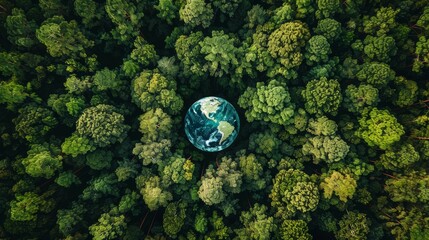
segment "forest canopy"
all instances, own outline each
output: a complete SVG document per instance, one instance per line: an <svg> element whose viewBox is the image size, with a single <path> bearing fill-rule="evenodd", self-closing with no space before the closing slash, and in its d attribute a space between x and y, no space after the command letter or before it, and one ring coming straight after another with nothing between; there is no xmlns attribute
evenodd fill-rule
<svg viewBox="0 0 429 240"><path fill-rule="evenodd" d="M0 0L0 239L130 239L256 239L261 240L288 239L396 239L429 240L429 0L259 0ZM208 96L223 97L235 107L241 119L240 133L232 146L220 152L210 153L199 151L187 139L183 128L186 111L196 100Z"/></svg>

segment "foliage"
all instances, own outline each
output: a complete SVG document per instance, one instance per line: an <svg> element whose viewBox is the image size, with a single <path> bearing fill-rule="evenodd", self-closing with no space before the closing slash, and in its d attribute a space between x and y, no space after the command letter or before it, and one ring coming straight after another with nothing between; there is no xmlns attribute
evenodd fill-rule
<svg viewBox="0 0 429 240"><path fill-rule="evenodd" d="M388 110L379 110L376 108L371 109L373 110L368 111L364 111L363 117L359 121L360 128L356 131L356 135L361 138L370 146L377 146L382 149L386 149L396 142L400 140L401 136L405 133L403 126L399 123L398 123L396 118L390 114Z"/></svg>
<svg viewBox="0 0 429 240"><path fill-rule="evenodd" d="M270 239L270 237L277 227L274 222L274 218L267 215L267 206L256 203L253 207L248 210L250 211L243 212L241 213L240 220L244 227L240 229L235 230L237 234L240 239L259 239L261 240L266 239Z"/></svg>
<svg viewBox="0 0 429 240"><path fill-rule="evenodd" d="M220 239L429 239L429 114L429 8L427 0L384 1L340 0L105 0L0 0L0 239ZM240 131L234 143L219 153L201 152L189 142L183 129L183 120L190 104L206 96L219 96L230 102L240 115ZM215 119L211 127L215 128L221 119ZM219 131L210 134L217 138Z"/></svg>
<svg viewBox="0 0 429 240"><path fill-rule="evenodd" d="M27 152L28 156L26 158L22 159L22 163L25 168L26 172L30 175L34 177L42 177L49 178L53 176L57 170L61 169L62 165L62 157L57 155L59 151L54 147L49 147L41 145L36 144L31 146L31 149Z"/></svg>
<svg viewBox="0 0 429 240"><path fill-rule="evenodd" d="M324 191L324 197L327 198L331 198L333 193L337 196L338 196L341 201L346 202L348 201L348 198L351 199L354 193L357 186L356 180L348 174L343 174L339 172L335 171L334 170L330 176L325 178L323 182L320 185L321 189L325 190Z"/></svg>
<svg viewBox="0 0 429 240"><path fill-rule="evenodd" d="M180 8L179 13L180 19L184 21L187 24L192 27L201 26L205 28L209 27L212 19L213 17L213 9L210 3L205 3L205 1L203 0L186 0L186 4L185 4Z"/></svg>
<svg viewBox="0 0 429 240"><path fill-rule="evenodd" d="M120 113L116 112L114 107L110 105L103 104L99 104L99 105L85 109L84 111L77 121L76 126L77 133L82 136L86 136L91 140L98 146L103 147L116 142L122 142L126 135L129 128L128 126L124 124L124 117Z"/></svg>
<svg viewBox="0 0 429 240"><path fill-rule="evenodd" d="M339 222L339 228L337 232L335 232L335 235L337 239L365 239L370 231L369 227L371 223L366 217L366 215L362 213L354 212L348 212L347 214L343 215L342 219Z"/></svg>
<svg viewBox="0 0 429 240"><path fill-rule="evenodd" d="M323 78L313 80L307 83L305 90L302 91L302 96L306 102L305 105L305 109L311 114L320 115L324 113L328 113L335 116L337 113L338 108L342 100L342 96L340 90L340 86L337 80L331 79L328 80L326 77L321 77Z"/></svg>
<svg viewBox="0 0 429 240"><path fill-rule="evenodd" d="M287 219L282 222L280 229L280 233L281 239L287 240L288 239L301 239L303 240L312 239L311 235L308 232L308 228L306 223L302 220L291 220Z"/></svg>
<svg viewBox="0 0 429 240"><path fill-rule="evenodd" d="M275 176L273 188L269 196L271 200L271 206L277 210L276 216L286 219L295 215L299 211L303 213L310 211L314 211L319 201L319 194L318 189L314 183L311 180L309 176L300 170L288 169L290 170L282 170Z"/></svg>
<svg viewBox="0 0 429 240"><path fill-rule="evenodd" d="M79 29L76 21L73 20L69 22L65 20L63 16L54 16L50 18L43 22L39 29L36 30L36 36L39 41L45 45L49 54L53 57L60 57L64 56L69 57L75 57L79 56L84 57L86 56L85 49L93 46L93 41L87 39L84 35Z"/></svg>
<svg viewBox="0 0 429 240"><path fill-rule="evenodd" d="M138 106L144 111L147 111L151 109L163 107L168 113L174 114L177 113L183 106L183 101L181 97L176 93L176 82L166 77L161 74L156 70L152 71L147 70L142 72L139 76L132 81L131 86L131 96L134 103Z"/></svg>
<svg viewBox="0 0 429 240"><path fill-rule="evenodd" d="M182 227L183 226L186 215L186 204L182 202L174 203L169 203L166 208L163 217L163 222L164 232L171 237L175 237Z"/></svg>
<svg viewBox="0 0 429 240"><path fill-rule="evenodd" d="M240 97L238 101L239 106L247 110L245 114L248 121L252 122L256 120L260 120L284 125L289 124L294 113L294 106L291 102L290 94L287 87L283 84L275 80L271 80L267 86L262 82L257 82L256 88L247 88L245 92Z"/></svg>
<svg viewBox="0 0 429 240"><path fill-rule="evenodd" d="M303 55L300 50L305 46L306 41L310 38L310 34L308 29L306 25L298 20L294 22L289 22L283 24L273 32L271 34L268 39L268 51L272 57L278 61L283 67L279 70L284 77L289 78L296 78L296 73L293 69L297 67L302 63L303 59Z"/></svg>

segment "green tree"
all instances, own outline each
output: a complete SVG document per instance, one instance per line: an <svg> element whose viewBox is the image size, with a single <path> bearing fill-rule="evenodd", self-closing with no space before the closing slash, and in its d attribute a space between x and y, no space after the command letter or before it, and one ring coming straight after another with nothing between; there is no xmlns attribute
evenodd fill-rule
<svg viewBox="0 0 429 240"><path fill-rule="evenodd" d="M223 13L231 17L233 16L235 11L243 0L234 0L230 1L224 0L213 0L213 5L216 9L217 8Z"/></svg>
<svg viewBox="0 0 429 240"><path fill-rule="evenodd" d="M363 117L359 119L360 128L356 131L355 135L361 138L370 146L377 146L383 150L387 149L394 143L400 140L401 136L405 133L403 126L397 122L397 119L386 110L378 110L376 107L371 110L363 111Z"/></svg>
<svg viewBox="0 0 429 240"><path fill-rule="evenodd" d="M358 71L356 76L358 80L374 86L375 87L380 88L386 86L389 82L394 80L395 78L395 73L390 67L390 66L384 63L372 62L369 63L365 63L362 67L362 68L359 72Z"/></svg>
<svg viewBox="0 0 429 240"><path fill-rule="evenodd" d="M60 1L62 0L39 0L39 6L43 12L44 17L47 18L57 15L66 15L67 11L67 7Z"/></svg>
<svg viewBox="0 0 429 240"><path fill-rule="evenodd" d="M305 240L311 240L312 236L308 233L308 226L306 222L302 220L291 220L287 219L282 222L282 223L280 227L280 235L281 239L286 240L296 239Z"/></svg>
<svg viewBox="0 0 429 240"><path fill-rule="evenodd" d="M341 9L339 0L317 0L317 3L318 9L316 12L316 16L320 19L332 17L333 15Z"/></svg>
<svg viewBox="0 0 429 240"><path fill-rule="evenodd" d="M25 139L30 142L38 142L42 141L44 136L54 127L58 124L56 119L53 114L53 112L48 109L34 104L29 105L19 109L19 114L16 118L12 120L15 125L15 129L19 136Z"/></svg>
<svg viewBox="0 0 429 240"><path fill-rule="evenodd" d="M215 211L213 211L213 213L211 217L210 218L210 223L212 227L212 229L206 236L207 239L217 239L221 240L226 239L230 239L230 235L232 234L232 230L227 226L225 224L222 216L218 216L220 215Z"/></svg>
<svg viewBox="0 0 429 240"><path fill-rule="evenodd" d="M321 136L329 136L334 135L337 131L338 127L335 121L329 119L325 116L323 116L316 119L309 119L308 124L307 131L313 134L314 135Z"/></svg>
<svg viewBox="0 0 429 240"><path fill-rule="evenodd" d="M201 185L198 191L198 195L203 202L207 205L219 204L220 203L225 200L225 194L222 188L223 187L223 183L221 178L219 177L212 177L208 178L202 178Z"/></svg>
<svg viewBox="0 0 429 240"><path fill-rule="evenodd" d="M141 141L147 143L156 142L169 137L171 135L172 125L173 125L171 117L167 114L160 108L156 108L148 111L139 117L140 123L139 131L143 134Z"/></svg>
<svg viewBox="0 0 429 240"><path fill-rule="evenodd" d="M344 97L343 106L349 111L354 113L358 113L362 112L365 107L376 107L380 100L379 97L379 93L378 89L368 84L361 84L357 87L351 84L352 85L348 85L344 93Z"/></svg>
<svg viewBox="0 0 429 240"><path fill-rule="evenodd" d="M238 169L238 163L227 157L223 157L217 169L214 169L213 165L209 165L204 176L201 179L201 185L198 191L198 195L203 202L207 205L219 204L219 203L223 202L228 193L238 193L241 191L242 177L242 173Z"/></svg>
<svg viewBox="0 0 429 240"><path fill-rule="evenodd" d="M56 183L61 186L67 188L74 184L80 184L81 182L77 176L72 172L71 171L67 171L59 174L57 178L55 180Z"/></svg>
<svg viewBox="0 0 429 240"><path fill-rule="evenodd" d="M222 31L212 31L212 37L206 37L199 43L201 47L200 51L206 61L206 62L203 66L203 71L208 72L212 76L217 77L221 77L226 74L234 72L234 67L238 65L238 54L239 49L233 45L237 45L237 39L231 37L226 34Z"/></svg>
<svg viewBox="0 0 429 240"><path fill-rule="evenodd" d="M308 139L302 148L302 153L305 155L311 155L313 159L313 163L317 164L321 161L325 161L327 163L332 163L340 161L344 159L349 151L349 147L347 143L338 136L316 136Z"/></svg>
<svg viewBox="0 0 429 240"><path fill-rule="evenodd" d="M104 91L109 89L114 90L119 87L121 83L115 71L110 70L106 68L103 69L99 71L97 71L93 78L93 82L97 91Z"/></svg>
<svg viewBox="0 0 429 240"><path fill-rule="evenodd" d="M117 0L107 0L105 5L105 9L107 14L110 19L116 26L116 28L112 30L113 37L123 43L127 43L131 39L138 36L140 33L140 29L142 26L141 18L142 19L144 15L144 11L138 10L142 8L139 4L135 5L135 1Z"/></svg>
<svg viewBox="0 0 429 240"><path fill-rule="evenodd" d="M314 211L317 206L319 199L319 195L317 187L311 180L309 176L300 170L288 169L290 170L281 170L275 177L273 187L269 196L271 200L271 206L277 211L275 216L286 219L295 215L299 211L303 213Z"/></svg>
<svg viewBox="0 0 429 240"><path fill-rule="evenodd" d="M342 100L342 98L339 81L330 79L323 77L318 80L316 79L311 81L307 83L306 87L301 94L305 101L305 108L308 113L313 114L320 115L324 113L328 113L335 116Z"/></svg>
<svg viewBox="0 0 429 240"><path fill-rule="evenodd" d="M5 27L7 31L8 39L11 43L21 47L26 47L28 48L33 46L36 42L35 31L36 33L37 25L33 19L29 21L25 15L24 11L22 9L14 8L11 15L9 15L6 19Z"/></svg>
<svg viewBox="0 0 429 240"><path fill-rule="evenodd" d="M204 28L206 28L210 26L213 16L214 16L213 9L210 3L205 3L205 1L203 0L186 0L186 4L185 4L180 8L179 13L180 19L186 23L184 24L186 24L192 27L201 26Z"/></svg>
<svg viewBox="0 0 429 240"><path fill-rule="evenodd" d="M5 104L7 105L7 109L12 110L19 104L25 101L29 95L27 92L27 88L20 84L15 81L4 81L0 82L0 104Z"/></svg>
<svg viewBox="0 0 429 240"><path fill-rule="evenodd" d="M118 162L118 166L115 171L118 181L123 182L121 181L125 181L129 179L134 179L137 175L139 172L139 168L140 170L138 163L132 160L126 159L123 160Z"/></svg>
<svg viewBox="0 0 429 240"><path fill-rule="evenodd" d="M109 168L113 159L113 153L110 151L99 149L96 150L90 153L85 156L86 160L86 165L87 165L92 169L97 170L101 170L107 168Z"/></svg>
<svg viewBox="0 0 429 240"><path fill-rule="evenodd" d="M10 216L11 220L16 221L35 221L39 218L37 217L38 213L46 213L50 212L55 204L54 200L50 199L45 199L44 195L39 195L33 192L25 192L24 194L20 194L16 195L15 200L10 201Z"/></svg>
<svg viewBox="0 0 429 240"><path fill-rule="evenodd" d="M240 216L240 221L244 227L235 230L240 240L241 239L252 239L265 240L272 239L273 234L277 228L276 224L274 222L274 218L267 213L268 208L264 205L262 205L257 203L247 211L243 211Z"/></svg>
<svg viewBox="0 0 429 240"><path fill-rule="evenodd" d="M55 173L57 171L62 168L62 157L58 155L59 149L53 146L50 147L42 145L34 144L36 145L31 145L31 149L27 152L28 156L22 160L22 164L25 166L25 170L30 176L34 177L38 177L51 178Z"/></svg>
<svg viewBox="0 0 429 240"><path fill-rule="evenodd" d="M284 4L276 9L275 8L274 14L272 18L272 20L276 25L280 25L286 22L293 20L295 15L295 10L294 10L292 5L286 2Z"/></svg>
<svg viewBox="0 0 429 240"><path fill-rule="evenodd" d="M424 67L428 68L429 66L429 39L424 36L420 36L418 41L416 44L415 53L416 57L414 58L413 67L413 71L416 72L421 72L422 68Z"/></svg>
<svg viewBox="0 0 429 240"><path fill-rule="evenodd" d="M181 229L184 224L186 216L186 203L182 202L173 202L168 204L165 210L163 217L163 226L165 233L169 236L173 238L175 238Z"/></svg>
<svg viewBox="0 0 429 240"><path fill-rule="evenodd" d="M74 232L74 231L84 219L84 214L88 211L84 208L83 204L77 202L73 202L71 208L69 209L59 209L57 213L57 224L59 228L59 231L65 236L66 236Z"/></svg>
<svg viewBox="0 0 429 240"><path fill-rule="evenodd" d="M157 176L153 176L155 177L150 177L145 184L144 188L141 189L141 193L144 201L150 210L155 210L162 206L163 207L167 206L168 202L172 200L172 194L164 189L161 184L161 179Z"/></svg>
<svg viewBox="0 0 429 240"><path fill-rule="evenodd" d="M394 38L390 36L385 36L375 37L368 35L364 40L364 52L368 58L375 61L386 62L390 62L391 58L396 55L397 51L396 43Z"/></svg>
<svg viewBox="0 0 429 240"><path fill-rule="evenodd" d="M74 3L74 9L78 16L82 17L82 23L87 26L91 27L98 24L97 23L97 22L104 17L105 17L101 8L100 4L93 0L75 0Z"/></svg>
<svg viewBox="0 0 429 240"><path fill-rule="evenodd" d="M79 29L76 21L72 20L68 22L61 16L55 16L43 22L39 29L36 30L36 35L38 40L46 46L49 54L53 57L60 57L64 56L73 58L77 56L86 57L85 49L93 46L94 42L87 39L84 35Z"/></svg>
<svg viewBox="0 0 429 240"><path fill-rule="evenodd" d="M195 166L190 160L177 155L173 155L168 161L170 162L166 164L162 172L162 177L163 183L167 186L171 185L172 183L185 184L193 178L193 173Z"/></svg>
<svg viewBox="0 0 429 240"><path fill-rule="evenodd" d="M282 65L282 69L278 70L287 78L296 78L297 76L295 69L300 66L303 60L303 55L301 52L301 48L303 48L310 37L310 32L306 25L299 21L296 21L283 24L273 32L270 34L268 41L268 51L272 57L278 61Z"/></svg>
<svg viewBox="0 0 429 240"><path fill-rule="evenodd" d="M126 76L135 78L139 74L143 68L150 65L154 65L159 58L155 49L154 45L150 44L144 39L139 35L134 42L134 47L129 56L125 59L123 64L122 69L125 73Z"/></svg>
<svg viewBox="0 0 429 240"><path fill-rule="evenodd" d="M153 142L146 144L137 143L135 146L133 150L133 154L138 156L138 158L142 160L143 165L148 165L152 163L155 164L159 164L164 159L170 156L171 141L166 139L162 139L161 141L157 142Z"/></svg>
<svg viewBox="0 0 429 240"><path fill-rule="evenodd" d="M397 106L402 107L410 106L414 104L417 101L419 88L416 82L411 80L408 80L401 76L396 78L395 82L396 88L396 90L393 103Z"/></svg>
<svg viewBox="0 0 429 240"><path fill-rule="evenodd" d="M108 213L103 213L98 220L98 222L90 226L89 229L90 234L92 235L94 240L111 239L115 239L119 238L124 235L126 226L125 217L124 215L115 216L114 214Z"/></svg>
<svg viewBox="0 0 429 240"><path fill-rule="evenodd" d="M183 75L187 77L192 77L192 75L196 75L201 78L205 73L202 69L203 69L203 57L201 54L201 49L200 42L202 42L204 38L202 31L192 32L192 33L188 35L183 35L179 36L174 45L177 55L177 57L181 62L183 69Z"/></svg>
<svg viewBox="0 0 429 240"><path fill-rule="evenodd" d="M147 111L151 109L158 108L162 107L168 113L175 114L179 112L183 106L183 101L181 97L176 93L176 82L172 80L167 78L158 72L158 70L151 71L149 70L144 70L140 75L140 76L134 79L131 84L131 96L134 103L138 106L144 111Z"/></svg>
<svg viewBox="0 0 429 240"><path fill-rule="evenodd" d="M207 231L208 220L204 212L204 211L199 210L201 211L198 211L195 217L194 226L195 230L200 233L203 234Z"/></svg>
<svg viewBox="0 0 429 240"><path fill-rule="evenodd" d="M334 192L336 196L338 196L341 201L346 202L353 197L357 186L357 182L353 177L348 174L343 174L334 170L328 177L324 178L323 182L320 184L320 188L324 191L324 197L330 199Z"/></svg>
<svg viewBox="0 0 429 240"><path fill-rule="evenodd" d="M88 138L84 137L82 137L76 134L71 134L73 135L67 138L66 138L64 142L61 146L62 152L73 157L77 157L78 155L82 155L95 150L95 147Z"/></svg>
<svg viewBox="0 0 429 240"><path fill-rule="evenodd" d="M130 126L124 125L124 116L117 112L113 106L104 104L99 104L99 105L85 109L82 114L77 121L76 126L77 131L81 136L85 136L92 140L96 145L100 147L104 147L117 142L122 142L126 136Z"/></svg>
<svg viewBox="0 0 429 240"><path fill-rule="evenodd" d="M174 19L176 19L178 16L178 9L179 9L177 5L174 4L176 3L172 1L174 0L159 0L157 5L154 8L158 10L158 12L157 16L162 19L166 21L170 24L172 24Z"/></svg>
<svg viewBox="0 0 429 240"><path fill-rule="evenodd" d="M326 18L319 21L318 20L317 27L313 30L316 34L324 36L328 41L331 44L340 37L340 36L342 32L341 23L331 18Z"/></svg>
<svg viewBox="0 0 429 240"><path fill-rule="evenodd" d="M248 87L244 93L240 97L238 101L238 105L246 110L245 115L247 120L250 122L257 120L285 125L291 123L294 112L294 104L291 102L291 98L288 89L285 84L272 79L267 86L262 82L258 82L255 89Z"/></svg>
<svg viewBox="0 0 429 240"><path fill-rule="evenodd" d="M305 57L308 65L313 65L318 63L327 62L329 58L329 53L330 55L331 51L330 45L327 39L322 35L315 35L311 37L306 45L306 51L304 54Z"/></svg>
<svg viewBox="0 0 429 240"><path fill-rule="evenodd" d="M395 202L425 203L429 203L428 185L429 187L429 175L424 171L416 172L418 171L411 171L404 174L398 175L397 177L389 179L386 182L385 189L389 194L391 200Z"/></svg>
<svg viewBox="0 0 429 240"><path fill-rule="evenodd" d="M246 156L244 151L237 153L237 157L239 162L240 169L243 174L244 187L252 191L255 191L263 189L267 186L268 183L266 178L264 176L263 164L261 163L266 160L252 153Z"/></svg>
<svg viewBox="0 0 429 240"><path fill-rule="evenodd" d="M408 167L414 163L419 161L420 157L419 154L411 144L405 144L400 146L399 146L392 149L388 149L385 153L380 156L379 164L384 168L389 170L398 171L400 170Z"/></svg>
<svg viewBox="0 0 429 240"><path fill-rule="evenodd" d="M364 32L370 34L378 36L380 36L384 35L388 33L397 26L396 17L396 15L400 12L400 8L396 10L391 7L382 7L377 10L377 11L375 16L365 16L363 19Z"/></svg>
<svg viewBox="0 0 429 240"><path fill-rule="evenodd" d="M349 211L344 215L339 222L339 229L335 233L336 238L339 239L349 240L350 239L356 240L361 239L366 239L368 234L370 230L371 220L367 219L366 214L361 213L357 212Z"/></svg>

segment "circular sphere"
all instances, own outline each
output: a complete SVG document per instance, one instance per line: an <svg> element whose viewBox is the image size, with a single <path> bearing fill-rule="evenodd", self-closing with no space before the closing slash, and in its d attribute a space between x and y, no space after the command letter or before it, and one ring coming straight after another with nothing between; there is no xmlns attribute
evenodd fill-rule
<svg viewBox="0 0 429 240"><path fill-rule="evenodd" d="M197 101L189 108L185 117L185 132L189 140L194 146L203 151L212 152L220 151L228 147L233 143L237 136L239 131L240 125L239 117L234 107L229 102L222 98L218 97L206 97Z"/></svg>

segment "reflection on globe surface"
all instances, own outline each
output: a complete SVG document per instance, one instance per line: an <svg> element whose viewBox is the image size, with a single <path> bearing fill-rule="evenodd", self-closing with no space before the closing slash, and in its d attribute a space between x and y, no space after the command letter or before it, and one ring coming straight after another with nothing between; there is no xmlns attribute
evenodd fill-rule
<svg viewBox="0 0 429 240"><path fill-rule="evenodd" d="M220 151L231 145L238 135L240 124L239 117L234 107L229 102L222 98L218 97L205 97L195 102L189 109L185 117L185 132L189 140L194 146L203 151L212 152Z"/></svg>

